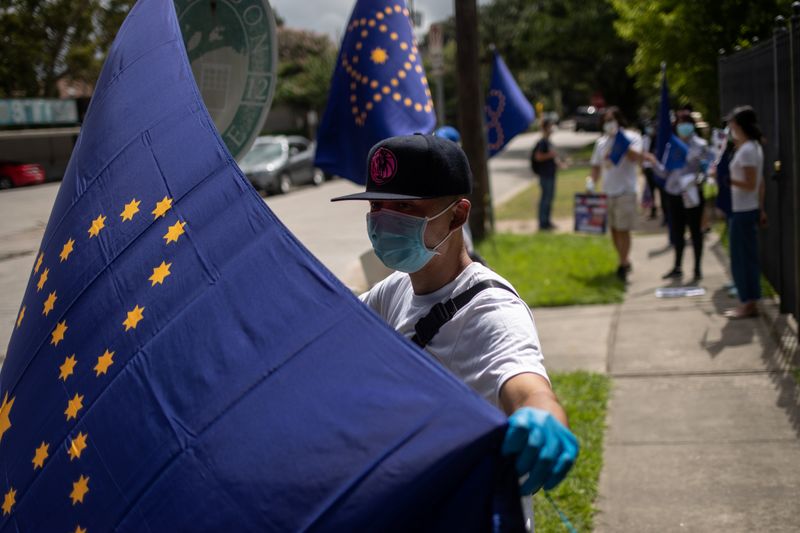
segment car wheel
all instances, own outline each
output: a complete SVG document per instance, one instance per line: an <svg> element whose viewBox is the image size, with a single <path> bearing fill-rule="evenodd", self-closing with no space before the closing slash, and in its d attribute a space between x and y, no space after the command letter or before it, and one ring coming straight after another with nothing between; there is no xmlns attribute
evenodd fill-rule
<svg viewBox="0 0 800 533"><path fill-rule="evenodd" d="M325 180L325 175L320 169L316 168L313 170L313 174L312 181L313 185L318 186L322 184Z"/></svg>
<svg viewBox="0 0 800 533"><path fill-rule="evenodd" d="M279 194L284 194L288 193L291 189L292 184L291 179L288 174L283 174L279 177L278 190Z"/></svg>
<svg viewBox="0 0 800 533"><path fill-rule="evenodd" d="M4 189L8 189L12 188L13 184L11 180L11 179L6 176L0 176L0 190Z"/></svg>

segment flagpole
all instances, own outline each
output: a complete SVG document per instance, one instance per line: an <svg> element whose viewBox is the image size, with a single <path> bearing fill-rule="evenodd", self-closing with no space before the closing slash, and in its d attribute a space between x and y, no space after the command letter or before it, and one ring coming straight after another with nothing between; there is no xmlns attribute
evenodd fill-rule
<svg viewBox="0 0 800 533"><path fill-rule="evenodd" d="M491 215L491 193L488 173L484 113L484 101L480 85L478 43L479 41L476 0L455 0L456 35L457 47L458 98L462 146L468 158L473 175L472 211L470 217L470 226L474 239L479 241L485 238L493 229L493 221Z"/></svg>

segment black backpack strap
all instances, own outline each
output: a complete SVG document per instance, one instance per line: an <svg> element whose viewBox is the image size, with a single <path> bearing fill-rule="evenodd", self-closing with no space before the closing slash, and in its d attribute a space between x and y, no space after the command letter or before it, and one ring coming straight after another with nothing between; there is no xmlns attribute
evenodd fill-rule
<svg viewBox="0 0 800 533"><path fill-rule="evenodd" d="M516 292L511 288L501 282L493 280L484 280L477 283L465 291L451 299L435 304L431 309L428 314L421 318L415 325L415 334L411 340L423 349L438 332L443 325L453 318L456 313L474 298L477 294L486 289L493 288L500 288L508 291L516 296Z"/></svg>

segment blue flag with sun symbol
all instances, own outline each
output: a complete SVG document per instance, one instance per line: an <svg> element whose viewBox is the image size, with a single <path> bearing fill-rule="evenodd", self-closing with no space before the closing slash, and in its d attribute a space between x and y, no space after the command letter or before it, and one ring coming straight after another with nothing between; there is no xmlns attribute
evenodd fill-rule
<svg viewBox="0 0 800 533"><path fill-rule="evenodd" d="M345 31L332 80L327 107L318 131L316 158L316 165L327 172L364 184L366 179L366 159L371 146L385 138L419 132L430 134L436 123L430 91L409 18L409 12L403 0L358 0Z"/></svg>
<svg viewBox="0 0 800 533"><path fill-rule="evenodd" d="M525 96L502 59L499 53L495 52L490 88L486 98L485 111L487 131L487 146L490 158L499 153L510 140L518 134L526 131L535 117L535 110Z"/></svg>
<svg viewBox="0 0 800 533"><path fill-rule="evenodd" d="M377 317L312 256L278 220L243 175L216 130L195 84L172 0L138 0L122 26L106 60L32 267L0 375L0 532L278 531L490 531L522 524L513 462L499 455L506 424L504 416Z"/></svg>

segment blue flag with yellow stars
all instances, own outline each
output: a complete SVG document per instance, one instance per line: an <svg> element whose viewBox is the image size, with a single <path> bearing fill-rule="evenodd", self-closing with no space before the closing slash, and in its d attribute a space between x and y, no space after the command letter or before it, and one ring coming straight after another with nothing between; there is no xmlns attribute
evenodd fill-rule
<svg viewBox="0 0 800 533"><path fill-rule="evenodd" d="M515 136L527 130L535 116L534 109L522 92L499 54L495 52L490 88L486 98L485 110L487 133L487 144L490 158L495 155Z"/></svg>
<svg viewBox="0 0 800 533"><path fill-rule="evenodd" d="M195 84L171 0L139 0L126 19L104 65L31 272L0 378L0 531L132 531L487 531L517 491L513 467L498 457L505 426L504 417L369 311L286 230L243 176L216 131Z"/></svg>
<svg viewBox="0 0 800 533"><path fill-rule="evenodd" d="M661 161L673 134L672 123L670 113L670 97L666 72L666 64L662 62L661 69L661 82L660 97L657 120L657 126L654 152L657 159Z"/></svg>
<svg viewBox="0 0 800 533"><path fill-rule="evenodd" d="M345 31L331 83L327 107L317 133L316 165L326 172L346 178L362 185L366 179L366 161L369 150L376 143L388 137L416 133L431 133L436 123L431 93L409 19L409 13L404 0L358 0Z"/></svg>

